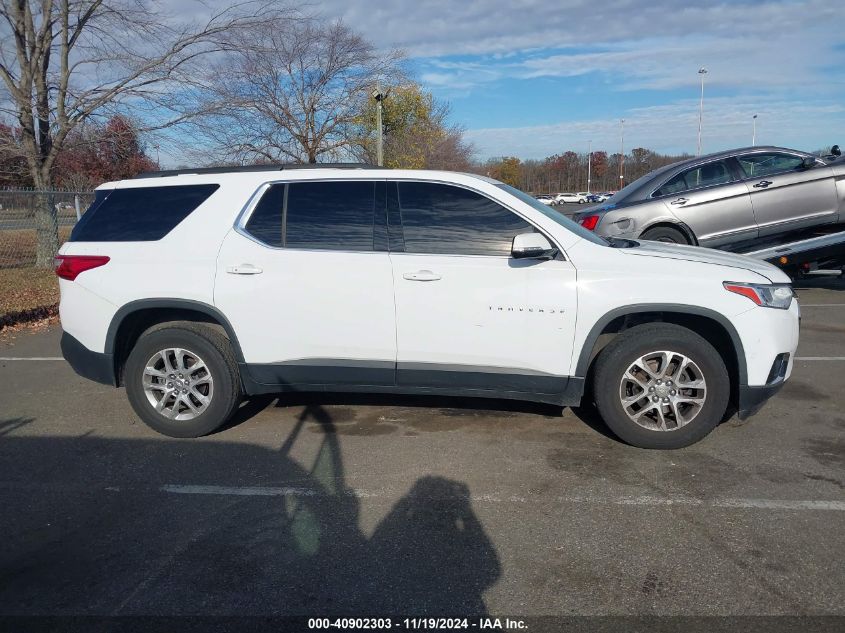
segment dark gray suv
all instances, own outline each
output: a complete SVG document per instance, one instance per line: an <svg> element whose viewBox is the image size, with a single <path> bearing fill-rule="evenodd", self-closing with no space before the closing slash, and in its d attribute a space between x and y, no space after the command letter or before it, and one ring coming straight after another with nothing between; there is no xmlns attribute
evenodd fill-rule
<svg viewBox="0 0 845 633"><path fill-rule="evenodd" d="M605 237L633 238L710 246L723 246L776 235L822 224L845 222L845 159L825 160L797 150L759 146L732 150L686 160L658 169L629 184L604 204L577 214L574 219L586 227Z"/></svg>

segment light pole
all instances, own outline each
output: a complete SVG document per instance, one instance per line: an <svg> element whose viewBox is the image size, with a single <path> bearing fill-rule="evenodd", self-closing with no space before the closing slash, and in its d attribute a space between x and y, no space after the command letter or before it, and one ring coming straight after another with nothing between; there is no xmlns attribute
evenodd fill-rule
<svg viewBox="0 0 845 633"><path fill-rule="evenodd" d="M620 118L620 156L619 179L619 190L623 189L624 173L624 124L625 120Z"/></svg>
<svg viewBox="0 0 845 633"><path fill-rule="evenodd" d="M592 142L590 139L589 142L588 158L587 191L588 195L591 191L591 175L592 147Z"/></svg>
<svg viewBox="0 0 845 633"><path fill-rule="evenodd" d="M376 150L377 154L377 166L383 166L383 135L382 112L382 103L386 96L381 90L378 84L371 94L376 101L376 120L377 142L377 146Z"/></svg>
<svg viewBox="0 0 845 633"><path fill-rule="evenodd" d="M156 154L157 160L156 158L157 169L160 169L160 158L159 153L160 145L157 143L153 145L156 150Z"/></svg>
<svg viewBox="0 0 845 633"><path fill-rule="evenodd" d="M697 71L701 78L700 108L699 109L698 136L697 156L701 156L701 142L702 128L703 108L704 86L704 82L705 76L708 72L706 68L702 67Z"/></svg>
<svg viewBox="0 0 845 633"><path fill-rule="evenodd" d="M756 144L756 122L758 115L754 114L752 118L753 120L752 144L752 147L757 145Z"/></svg>

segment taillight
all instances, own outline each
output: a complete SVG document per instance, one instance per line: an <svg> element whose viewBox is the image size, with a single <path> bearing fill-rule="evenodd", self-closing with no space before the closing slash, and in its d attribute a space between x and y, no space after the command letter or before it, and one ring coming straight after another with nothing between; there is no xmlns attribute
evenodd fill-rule
<svg viewBox="0 0 845 633"><path fill-rule="evenodd" d="M595 229L598 223L599 219L599 215L589 215L579 220L579 223L585 228L591 231Z"/></svg>
<svg viewBox="0 0 845 633"><path fill-rule="evenodd" d="M55 271L58 277L71 281L75 280L78 275L88 270L102 266L109 262L110 258L106 256L70 255L57 255L54 261L55 267Z"/></svg>

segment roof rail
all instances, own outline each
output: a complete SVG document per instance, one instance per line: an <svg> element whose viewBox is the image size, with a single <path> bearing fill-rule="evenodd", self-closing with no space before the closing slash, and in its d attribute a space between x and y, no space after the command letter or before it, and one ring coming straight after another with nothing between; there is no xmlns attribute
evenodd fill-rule
<svg viewBox="0 0 845 633"><path fill-rule="evenodd" d="M317 163L315 164L278 164L262 165L209 167L199 168L189 168L144 172L134 177L136 179L162 177L193 174L192 175L272 171L308 169L385 169L387 168L364 163Z"/></svg>

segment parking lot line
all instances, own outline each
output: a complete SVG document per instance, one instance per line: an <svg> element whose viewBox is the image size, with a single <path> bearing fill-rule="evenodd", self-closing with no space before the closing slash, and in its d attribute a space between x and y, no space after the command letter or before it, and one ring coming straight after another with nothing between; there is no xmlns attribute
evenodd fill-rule
<svg viewBox="0 0 845 633"><path fill-rule="evenodd" d="M618 497L584 496L560 496L553 499L558 502L603 505L650 506L670 506L675 505L720 508L784 510L845 511L845 501L827 500L803 500L743 498L701 499L680 496L668 497L642 496ZM231 496L278 496L311 497L328 496L315 489L296 487L278 487L191 485L168 484L160 487L159 491L174 494ZM470 496L471 501L478 503L528 503L532 501L530 497L514 495L477 494ZM350 489L344 494L360 498L375 498L390 495L389 491L379 490Z"/></svg>
<svg viewBox="0 0 845 633"><path fill-rule="evenodd" d="M795 360L798 361L845 361L845 356L841 356L837 357L796 357Z"/></svg>
<svg viewBox="0 0 845 633"><path fill-rule="evenodd" d="M819 304L808 304L800 303L801 308L810 307L845 307L845 303L841 303Z"/></svg>

